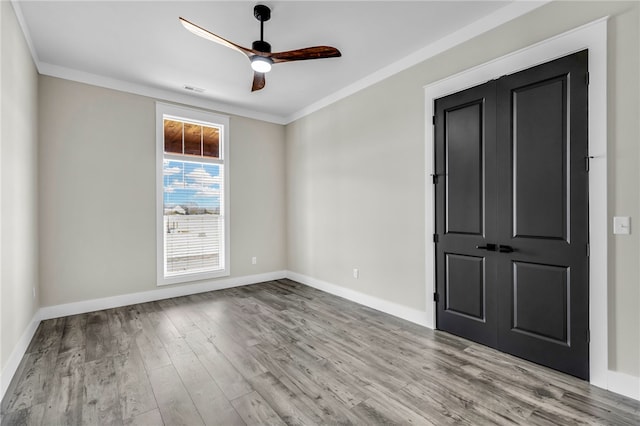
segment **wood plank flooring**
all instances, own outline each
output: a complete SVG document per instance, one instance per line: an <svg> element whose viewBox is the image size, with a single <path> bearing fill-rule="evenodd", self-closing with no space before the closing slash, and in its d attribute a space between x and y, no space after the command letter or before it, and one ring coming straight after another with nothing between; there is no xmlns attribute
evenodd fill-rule
<svg viewBox="0 0 640 426"><path fill-rule="evenodd" d="M520 425L640 425L640 403L594 387L588 383L445 333L430 330L288 280L277 281L42 321L1 404L2 425L194 425L315 424Z"/></svg>

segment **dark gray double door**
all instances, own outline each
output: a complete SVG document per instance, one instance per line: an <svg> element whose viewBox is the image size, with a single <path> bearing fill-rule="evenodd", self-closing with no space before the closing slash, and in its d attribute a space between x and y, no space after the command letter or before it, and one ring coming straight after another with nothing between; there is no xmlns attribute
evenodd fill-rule
<svg viewBox="0 0 640 426"><path fill-rule="evenodd" d="M588 265L587 50L436 100L435 104L436 238L437 328L585 379L589 377L588 336Z"/></svg>

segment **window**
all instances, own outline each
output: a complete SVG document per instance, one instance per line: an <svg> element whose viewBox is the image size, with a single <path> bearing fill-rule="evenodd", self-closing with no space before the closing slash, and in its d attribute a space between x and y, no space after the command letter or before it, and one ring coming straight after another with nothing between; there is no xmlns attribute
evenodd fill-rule
<svg viewBox="0 0 640 426"><path fill-rule="evenodd" d="M157 273L158 285L163 285L205 279L229 275L229 253L228 190L228 118L207 112L156 103L157 173Z"/></svg>

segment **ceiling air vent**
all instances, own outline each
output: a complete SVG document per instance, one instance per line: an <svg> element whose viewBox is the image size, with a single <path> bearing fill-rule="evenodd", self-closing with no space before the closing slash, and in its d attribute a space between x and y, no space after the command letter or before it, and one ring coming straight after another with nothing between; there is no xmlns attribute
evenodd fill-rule
<svg viewBox="0 0 640 426"><path fill-rule="evenodd" d="M197 93L201 93L205 92L205 89L196 87L195 86L185 85L183 86L185 90L192 91Z"/></svg>

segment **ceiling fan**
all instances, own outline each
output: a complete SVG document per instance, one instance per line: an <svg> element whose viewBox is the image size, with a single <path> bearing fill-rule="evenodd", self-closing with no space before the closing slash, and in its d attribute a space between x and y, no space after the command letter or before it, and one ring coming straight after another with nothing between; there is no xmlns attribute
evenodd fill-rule
<svg viewBox="0 0 640 426"><path fill-rule="evenodd" d="M247 56L251 62L251 66L254 71L254 75L252 87L252 92L263 89L265 85L265 74L271 70L271 66L276 63L325 58L340 57L341 53L338 49L328 46L316 46L282 52L271 52L271 45L267 42L263 40L263 30L264 22L269 20L271 16L271 12L270 8L264 5L256 5L254 8L254 15L256 19L260 21L260 40L254 41L251 49L239 45L229 41L181 17L179 19L184 27L191 32L199 36L235 50Z"/></svg>

